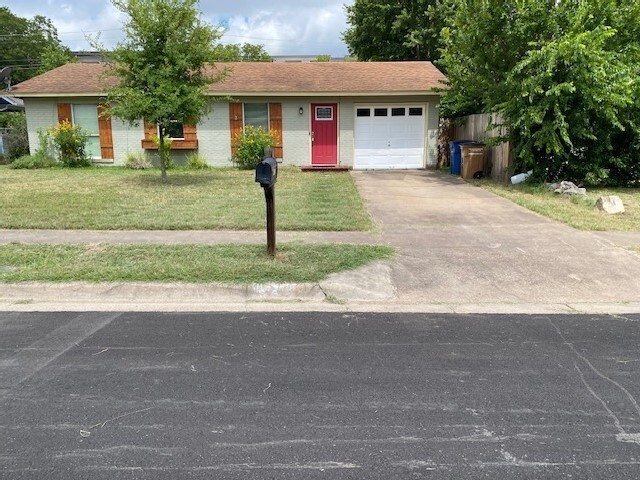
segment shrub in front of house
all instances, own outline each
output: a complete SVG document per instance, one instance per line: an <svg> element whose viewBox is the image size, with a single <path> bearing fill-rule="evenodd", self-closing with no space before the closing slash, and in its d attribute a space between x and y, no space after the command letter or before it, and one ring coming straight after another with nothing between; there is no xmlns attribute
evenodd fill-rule
<svg viewBox="0 0 640 480"><path fill-rule="evenodd" d="M146 152L139 152L135 153L131 152L127 152L123 163L125 167L130 169L137 170L142 170L149 169L153 168L152 162Z"/></svg>
<svg viewBox="0 0 640 480"><path fill-rule="evenodd" d="M188 155L186 161L187 159L187 164L189 168L193 169L198 170L208 169L210 166L202 155L195 152Z"/></svg>
<svg viewBox="0 0 640 480"><path fill-rule="evenodd" d="M173 142L173 138L169 136L164 136L163 139L164 147L162 150L160 147L160 136L153 134L151 138L158 150L158 154L162 157L164 157L159 160L164 162L165 169L169 169L174 167L174 165L171 156L171 147Z"/></svg>
<svg viewBox="0 0 640 480"><path fill-rule="evenodd" d="M65 120L54 127L49 128L48 132L51 136L53 140L58 158L63 165L67 167L81 167L90 165L91 162L86 149L88 136L86 132L78 125L71 125L70 121Z"/></svg>
<svg viewBox="0 0 640 480"><path fill-rule="evenodd" d="M234 137L233 142L235 149L235 156L232 161L241 169L254 169L259 162L263 160L265 148L272 148L276 145L276 140L273 134L260 127L254 127L246 124L244 132L239 134Z"/></svg>
<svg viewBox="0 0 640 480"><path fill-rule="evenodd" d="M35 155L25 155L18 158L12 161L8 166L12 169L34 169L49 168L54 166L58 163L53 159L43 155L33 154Z"/></svg>

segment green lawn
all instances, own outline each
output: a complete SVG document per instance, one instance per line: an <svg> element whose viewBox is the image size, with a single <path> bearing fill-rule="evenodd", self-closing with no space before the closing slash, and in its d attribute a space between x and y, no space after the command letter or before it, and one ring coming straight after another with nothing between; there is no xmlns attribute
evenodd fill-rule
<svg viewBox="0 0 640 480"><path fill-rule="evenodd" d="M598 231L640 231L640 189L603 189L587 188L587 197L569 197L553 193L545 186L524 184L512 185L507 185L488 180L472 181L478 186L510 200L528 209L581 230ZM597 198L605 195L618 195L626 208L624 214L610 215L600 212L595 206Z"/></svg>
<svg viewBox="0 0 640 480"><path fill-rule="evenodd" d="M265 224L265 202L262 188L254 182L254 172L227 168L219 168L200 171L177 169L168 171L168 185L162 186L159 170L135 171L117 167L93 167L77 169L12 170L5 166L0 166L0 228L20 229L38 229L161 230L217 229L250 230L263 229ZM369 230L372 226L370 218L364 207L349 173L304 173L296 168L280 168L276 191L277 229L282 230L353 231Z"/></svg>
<svg viewBox="0 0 640 480"><path fill-rule="evenodd" d="M385 246L336 244L279 244L276 259L267 256L265 245L118 245L104 244L82 245L40 245L14 244L0 245L0 282L43 281L87 281L91 282L130 281L164 282L171 281L195 283L212 282L234 283L309 282L321 280L331 273L357 268L371 261L391 258L394 249Z"/></svg>

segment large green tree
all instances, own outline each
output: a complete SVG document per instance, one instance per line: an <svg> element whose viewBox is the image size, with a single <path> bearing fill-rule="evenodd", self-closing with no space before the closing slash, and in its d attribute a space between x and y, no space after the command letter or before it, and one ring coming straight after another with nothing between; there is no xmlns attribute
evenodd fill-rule
<svg viewBox="0 0 640 480"><path fill-rule="evenodd" d="M118 79L117 84L107 90L111 114L135 125L143 119L158 125L160 158L164 159L170 146L165 141L167 126L172 122L196 123L208 110L209 101L206 95L207 86L221 79L221 74L213 75L208 65L215 59L216 46L221 34L218 29L203 21L197 8L197 0L113 0L114 6L128 16L124 29L126 38L115 47L112 52L104 52L111 66L110 73ZM162 181L166 181L166 163L161 160Z"/></svg>
<svg viewBox="0 0 640 480"><path fill-rule="evenodd" d="M522 169L534 169L539 179L569 179L590 184L640 184L640 136L638 126L640 115L637 99L640 95L640 2L635 0L495 0L445 0L456 9L443 32L444 47L440 65L447 73L450 85L442 100L441 112L447 117L484 112L501 112Z"/></svg>
<svg viewBox="0 0 640 480"><path fill-rule="evenodd" d="M265 50L263 45L257 44L245 43L243 44L232 44L218 45L215 49L215 60L223 62L271 62L272 58Z"/></svg>
<svg viewBox="0 0 640 480"><path fill-rule="evenodd" d="M362 61L436 60L439 56L439 33L444 21L440 14L445 9L432 9L440 0L357 0L351 5L345 6L349 28L344 32L343 37L349 49L350 53Z"/></svg>
<svg viewBox="0 0 640 480"><path fill-rule="evenodd" d="M22 18L15 15L6 7L0 7L0 67L12 66L11 81L15 84L21 82L43 72L72 61L77 61L68 48L62 45L58 37L56 29L50 19L39 15L31 19Z"/></svg>

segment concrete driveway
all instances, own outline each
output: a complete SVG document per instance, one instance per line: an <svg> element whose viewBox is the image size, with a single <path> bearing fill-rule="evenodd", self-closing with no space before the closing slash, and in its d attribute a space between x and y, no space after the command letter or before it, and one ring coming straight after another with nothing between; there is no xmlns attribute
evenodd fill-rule
<svg viewBox="0 0 640 480"><path fill-rule="evenodd" d="M577 309L593 310L594 305L631 303L640 306L640 255L620 247L595 233L579 231L533 213L502 198L450 176L431 171L383 171L377 172L352 172L358 187L381 232L383 242L397 247L400 251L391 273L399 303L430 304L476 304L492 305L491 311L501 311L500 305L519 304L572 304Z"/></svg>

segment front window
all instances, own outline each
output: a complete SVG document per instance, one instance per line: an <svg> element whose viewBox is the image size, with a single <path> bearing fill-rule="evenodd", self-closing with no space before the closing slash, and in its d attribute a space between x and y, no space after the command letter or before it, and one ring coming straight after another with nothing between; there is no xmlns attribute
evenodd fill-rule
<svg viewBox="0 0 640 480"><path fill-rule="evenodd" d="M250 125L256 128L261 126L265 131L269 131L269 111L268 104L264 104L244 103L244 126Z"/></svg>
<svg viewBox="0 0 640 480"><path fill-rule="evenodd" d="M88 139L86 147L88 155L92 158L97 159L101 159L101 152L99 131L98 120L97 105L74 104L72 107L72 124L81 126L88 134Z"/></svg>
<svg viewBox="0 0 640 480"><path fill-rule="evenodd" d="M180 140L184 139L184 124L176 120L171 120L165 127L165 136L168 136L174 139L178 139ZM158 134L159 136L159 131Z"/></svg>

